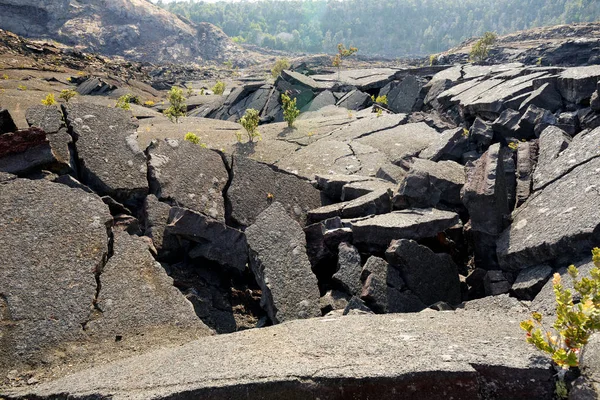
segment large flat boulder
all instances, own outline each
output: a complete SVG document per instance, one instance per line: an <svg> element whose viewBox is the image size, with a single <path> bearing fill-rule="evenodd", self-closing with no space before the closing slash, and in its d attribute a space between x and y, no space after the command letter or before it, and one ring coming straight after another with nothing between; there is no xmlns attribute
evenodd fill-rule
<svg viewBox="0 0 600 400"><path fill-rule="evenodd" d="M345 221L352 229L354 243L359 249L382 252L386 250L393 239L408 239L417 240L435 237L440 233L453 226L459 224L459 217L457 213L430 208L428 209L409 209L363 218Z"/></svg>
<svg viewBox="0 0 600 400"><path fill-rule="evenodd" d="M13 174L23 175L44 167L48 168L57 162L47 137L46 133L38 128L30 128L25 130L21 130L11 133L6 133L0 136L0 171Z"/></svg>
<svg viewBox="0 0 600 400"><path fill-rule="evenodd" d="M225 209L223 191L229 180L229 175L220 154L185 140L166 139L162 141L154 141L148 150L149 161L148 166L150 190L161 200L202 213L215 219L225 221Z"/></svg>
<svg viewBox="0 0 600 400"><path fill-rule="evenodd" d="M586 254L591 248L600 246L600 192L595 185L600 167L600 158L596 158L577 167L558 180L532 195L526 203L513 213L513 223L500 236L497 243L497 253L501 269L506 270L517 270L547 262L570 263L579 258L580 254Z"/></svg>
<svg viewBox="0 0 600 400"><path fill-rule="evenodd" d="M555 383L549 361L524 340L518 324L524 314L461 311L390 315L362 315L295 321L267 328L205 338L182 346L160 350L115 363L94 368L45 384L4 393L46 399L56 396L89 397L110 397L116 400L163 399L187 396L220 400L249 397L270 400L285 398L304 399L342 399L350 394L357 399L405 400L419 398L434 400L461 399L470 400L481 399L481 393L491 393L499 399L553 399Z"/></svg>
<svg viewBox="0 0 600 400"><path fill-rule="evenodd" d="M563 98L569 102L575 103L577 104L591 97L596 87L597 82L600 81L600 66L596 65L589 66L577 67L565 69L560 75L557 82L558 89Z"/></svg>
<svg viewBox="0 0 600 400"><path fill-rule="evenodd" d="M1 251L0 274L0 307L2 342L0 349L0 375L4 377L9 369L33 367L42 362L50 364L56 361L53 354L66 344L83 340L85 336L82 328L90 319L97 288L96 276L102 269L109 254L109 227L113 222L107 206L98 197L80 190L43 180L34 181L17 179L0 184L0 247Z"/></svg>
<svg viewBox="0 0 600 400"><path fill-rule="evenodd" d="M102 195L108 195L122 202L135 204L140 203L148 192L146 157L138 145L136 129L138 125L129 112L118 108L111 108L88 104L68 104L64 109L68 126L72 131L75 138L75 144L81 168L79 172L82 183L86 184Z"/></svg>
<svg viewBox="0 0 600 400"><path fill-rule="evenodd" d="M319 304L319 293L316 276L312 272L310 263L306 251L306 239L303 231L296 221L289 216L285 207L280 202L275 202L258 216L254 224L245 230L250 254L250 266L262 291L261 304L274 324L295 319L316 317L321 315Z"/></svg>
<svg viewBox="0 0 600 400"><path fill-rule="evenodd" d="M308 181L286 172L276 170L269 166L250 159L234 155L233 160L231 183L226 193L227 200L231 205L231 218L236 225L247 226L252 225L260 213L267 208L274 201L281 203L292 217L302 225L306 223L306 213L310 210L321 206L320 192Z"/></svg>
<svg viewBox="0 0 600 400"><path fill-rule="evenodd" d="M389 213L392 209L391 200L391 190L386 188L374 191L349 201L325 206L312 210L308 212L308 218L310 222L318 222L327 219L336 217L345 218L352 218Z"/></svg>

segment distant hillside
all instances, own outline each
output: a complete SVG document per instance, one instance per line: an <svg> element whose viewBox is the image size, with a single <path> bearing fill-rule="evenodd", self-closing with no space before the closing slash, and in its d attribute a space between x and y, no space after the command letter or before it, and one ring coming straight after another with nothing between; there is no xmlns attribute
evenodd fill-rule
<svg viewBox="0 0 600 400"><path fill-rule="evenodd" d="M0 0L0 28L31 38L48 38L90 52L124 56L134 60L156 62L199 62L215 60L220 62L228 60L242 61L243 50L230 40L220 29L209 23L192 23L174 15L154 5L146 0Z"/></svg>
<svg viewBox="0 0 600 400"><path fill-rule="evenodd" d="M481 35L486 31L494 31L501 35L534 27L596 21L600 19L600 0L420 0L382 0L378 1L360 0L260 0L233 2L176 2L163 5L169 10L197 22L210 22L222 28L226 34L239 40L278 50L320 52L332 52L340 42L357 46L362 54L394 57L426 55L441 52L456 46L468 38Z"/></svg>

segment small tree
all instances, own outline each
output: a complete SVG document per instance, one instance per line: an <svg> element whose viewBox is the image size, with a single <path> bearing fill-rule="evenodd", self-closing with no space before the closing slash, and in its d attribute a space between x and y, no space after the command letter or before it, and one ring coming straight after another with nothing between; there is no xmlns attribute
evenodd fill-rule
<svg viewBox="0 0 600 400"><path fill-rule="evenodd" d="M245 130L246 130L249 142L253 142L255 138L261 141L261 136L257 129L260 119L258 110L253 109L247 109L244 116L239 120L239 122ZM238 141L242 141L240 135L237 135Z"/></svg>
<svg viewBox="0 0 600 400"><path fill-rule="evenodd" d="M284 120L288 122L288 127L293 127L294 120L296 120L300 113L296 105L297 100L296 98L292 99L290 97L287 93L283 93L281 96L283 107Z"/></svg>
<svg viewBox="0 0 600 400"><path fill-rule="evenodd" d="M282 58L277 60L271 70L272 77L275 79L280 75L283 70L288 69L289 69L290 65L287 59L286 58Z"/></svg>
<svg viewBox="0 0 600 400"><path fill-rule="evenodd" d="M332 65L338 69L338 80L340 79L340 75L343 59L349 57L357 52L359 48L353 47L347 48L340 42L337 47L338 49L338 54L333 58Z"/></svg>
<svg viewBox="0 0 600 400"><path fill-rule="evenodd" d="M186 98L184 97L182 89L177 87L173 86L168 93L167 100L169 101L170 105L163 113L168 117L171 122L175 121L177 124L179 117L186 115L187 107L185 103Z"/></svg>
<svg viewBox="0 0 600 400"><path fill-rule="evenodd" d="M217 81L215 85L211 89L215 95L221 95L224 93L225 89L226 86L224 82L220 81Z"/></svg>
<svg viewBox="0 0 600 400"><path fill-rule="evenodd" d="M64 89L66 90L62 90L59 96L59 98L64 100L68 103L70 99L71 99L77 95L77 93L75 90L71 89Z"/></svg>
<svg viewBox="0 0 600 400"><path fill-rule="evenodd" d="M56 104L56 102L55 97L53 93L49 93L41 102L43 105L47 106L51 106Z"/></svg>
<svg viewBox="0 0 600 400"><path fill-rule="evenodd" d="M489 52L489 48L495 43L497 39L497 35L492 32L486 32L483 37L478 40L473 46L469 56L470 61L475 62L480 62L484 60L488 57Z"/></svg>

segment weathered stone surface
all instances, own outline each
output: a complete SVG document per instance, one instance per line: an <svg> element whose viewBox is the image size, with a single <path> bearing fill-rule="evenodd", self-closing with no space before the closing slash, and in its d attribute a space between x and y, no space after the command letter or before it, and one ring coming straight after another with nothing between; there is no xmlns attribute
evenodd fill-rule
<svg viewBox="0 0 600 400"><path fill-rule="evenodd" d="M372 103L371 97L367 94L358 90L353 90L347 94L338 101L336 105L350 110L361 110L371 105Z"/></svg>
<svg viewBox="0 0 600 400"><path fill-rule="evenodd" d="M320 304L321 310L324 315L332 311L337 310L341 310L345 309L351 296L343 292L335 290L329 290L325 295L320 298Z"/></svg>
<svg viewBox="0 0 600 400"><path fill-rule="evenodd" d="M400 270L407 287L426 305L430 305L442 301L452 304L457 304L461 302L460 284L457 267L448 254L437 254L428 248L420 245L413 240L399 239L392 242L386 252L386 258L389 263Z"/></svg>
<svg viewBox="0 0 600 400"><path fill-rule="evenodd" d="M517 270L549 261L553 261L570 263L579 255L600 244L599 232L600 210L597 205L600 200L600 194L595 185L600 164L600 158L596 158L575 168L565 176L532 195L528 201L514 213L512 225L502 233L497 244L497 252L501 268L505 270Z"/></svg>
<svg viewBox="0 0 600 400"><path fill-rule="evenodd" d="M510 297L509 294L502 294L494 296L489 296L465 302L458 307L458 310L475 311L486 313L486 315L506 315L507 312L518 313L522 313L529 316L530 311L520 301L513 297Z"/></svg>
<svg viewBox="0 0 600 400"><path fill-rule="evenodd" d="M300 112L306 112L317 111L327 106L334 105L337 103L337 100L331 91L327 90L320 93L308 104Z"/></svg>
<svg viewBox="0 0 600 400"><path fill-rule="evenodd" d="M58 106L51 106L37 105L27 109L26 114L26 119L29 126L40 128L48 134L57 132L64 127L63 115Z"/></svg>
<svg viewBox="0 0 600 400"><path fill-rule="evenodd" d="M542 134L540 138L540 155L538 165L534 173L534 190L539 190L563 176L575 168L588 162L593 159L600 157L600 128L596 128L595 130L581 133L572 139L557 127L549 127Z"/></svg>
<svg viewBox="0 0 600 400"><path fill-rule="evenodd" d="M532 187L533 175L538 157L537 152L538 145L536 141L531 141L529 142L523 142L519 143L517 151L516 176L516 207L521 206L529 197L532 191Z"/></svg>
<svg viewBox="0 0 600 400"><path fill-rule="evenodd" d="M168 243L168 239L165 238L165 229L168 224L171 207L167 204L159 201L155 195L148 195L144 202L143 209L144 235L150 238L156 250L160 253L165 248L169 248L173 249L177 247L175 243Z"/></svg>
<svg viewBox="0 0 600 400"><path fill-rule="evenodd" d="M317 188L325 193L328 197L334 201L338 201L342 200L343 187L349 183L373 180L373 178L359 175L323 174L317 174L315 177L317 184Z"/></svg>
<svg viewBox="0 0 600 400"><path fill-rule="evenodd" d="M477 117L474 122L469 131L469 139L479 153L485 152L491 143L493 139L493 129L491 124Z"/></svg>
<svg viewBox="0 0 600 400"><path fill-rule="evenodd" d="M523 101L519 107L519 111L525 109L529 106L532 105L554 112L561 108L563 106L562 99L560 95L551 83L545 83L530 93Z"/></svg>
<svg viewBox="0 0 600 400"><path fill-rule="evenodd" d="M580 130L580 125L578 112L574 111L570 111L568 112L563 112L558 115L556 123L556 126L562 129L567 133L572 136L576 135Z"/></svg>
<svg viewBox="0 0 600 400"><path fill-rule="evenodd" d="M597 84L597 88L596 90L593 94L590 101L590 106L592 110L596 112L600 112L600 90L598 90L598 87L600 87L600 81L598 86Z"/></svg>
<svg viewBox="0 0 600 400"><path fill-rule="evenodd" d="M248 258L246 239L243 232L229 227L222 222L194 211L178 207L172 207L169 216L169 223L166 227L163 241L169 240L172 244L175 240L170 236L176 236L197 243L193 250L193 258L201 257L218 263L235 271L240 272L244 271Z"/></svg>
<svg viewBox="0 0 600 400"><path fill-rule="evenodd" d="M447 160L460 161L463 153L467 151L468 143L468 137L464 134L464 130L460 128L447 130L438 135L432 144L419 153L419 157L422 158L434 161Z"/></svg>
<svg viewBox="0 0 600 400"><path fill-rule="evenodd" d="M533 300L542 288L552 274L552 268L547 265L540 265L526 268L520 271L514 283L511 288L511 293L520 300Z"/></svg>
<svg viewBox="0 0 600 400"><path fill-rule="evenodd" d="M521 115L519 112L512 109L505 109L500 115L493 123L493 127L494 131L499 133L506 138L528 139L533 138L535 132L526 132L520 127L519 123L521 119Z"/></svg>
<svg viewBox="0 0 600 400"><path fill-rule="evenodd" d="M332 277L332 281L337 284L347 293L353 296L357 296L360 295L362 289L361 278L362 267L361 266L361 256L357 249L349 243L343 242L338 246L338 267L336 272Z"/></svg>
<svg viewBox="0 0 600 400"><path fill-rule="evenodd" d="M367 306L363 300L356 296L353 296L349 301L342 313L343 316L350 315L373 314L373 311Z"/></svg>
<svg viewBox="0 0 600 400"><path fill-rule="evenodd" d="M375 191L350 201L325 206L312 210L308 212L308 220L312 223L335 217L348 218L352 218L389 213L391 210L391 190L387 189Z"/></svg>
<svg viewBox="0 0 600 400"><path fill-rule="evenodd" d="M490 270L486 272L483 283L486 296L495 296L509 292L511 285L506 278L501 270Z"/></svg>
<svg viewBox="0 0 600 400"><path fill-rule="evenodd" d="M439 233L459 223L459 218L456 213L434 209L408 209L370 217L345 221L352 229L354 239L353 243L360 249L364 248L370 251L383 251L388 248L391 241L397 239L411 239L416 240L434 237Z"/></svg>
<svg viewBox="0 0 600 400"><path fill-rule="evenodd" d="M583 349L580 358L580 368L583 376L578 379L584 378L584 385L574 388L569 395L569 399L576 400L597 399L600 395L600 334L594 332L590 337L588 342Z"/></svg>
<svg viewBox="0 0 600 400"><path fill-rule="evenodd" d="M312 266L316 269L320 262L324 260L328 260L334 258L337 247L333 249L330 249L325 240L328 231L334 230L342 228L342 226L340 218L331 218L333 219L323 221L306 226L303 230L304 230L307 243L307 254Z"/></svg>
<svg viewBox="0 0 600 400"><path fill-rule="evenodd" d="M138 125L133 119L130 113L124 110L80 103L82 104L70 104L64 109L68 125L76 139L77 154L81 168L79 172L82 183L86 184L102 195L108 195L123 203L137 203L144 199L148 191L146 157L138 146L136 129Z"/></svg>
<svg viewBox="0 0 600 400"><path fill-rule="evenodd" d="M267 165L242 157L234 156L232 171L233 177L230 186L227 191L226 196L232 207L231 217L235 223L244 226L252 225L258 215L270 205L273 200L281 203L292 217L302 225L306 223L306 213L310 210L321 206L320 192L307 181L285 172L275 170Z"/></svg>
<svg viewBox="0 0 600 400"><path fill-rule="evenodd" d="M306 253L306 242L304 233L299 225L289 216L285 207L280 202L275 202L257 217L255 223L245 230L250 254L250 265L262 290L261 304L274 324L295 319L316 317L321 315L319 304L319 292L315 275L311 272L311 266Z"/></svg>
<svg viewBox="0 0 600 400"><path fill-rule="evenodd" d="M3 172L0 171L0 183L7 182L13 180L17 178L17 176L9 173Z"/></svg>
<svg viewBox="0 0 600 400"><path fill-rule="evenodd" d="M17 128L8 110L0 108L0 134L14 132L18 129Z"/></svg>
<svg viewBox="0 0 600 400"><path fill-rule="evenodd" d="M104 95L111 91L116 89L116 86L110 84L99 78L95 77L91 77L77 86L76 91L81 95Z"/></svg>
<svg viewBox="0 0 600 400"><path fill-rule="evenodd" d="M223 195L223 191L228 181L229 176L220 154L214 151L204 148L185 140L167 139L163 141L154 141L148 149L149 160L148 165L150 188L151 192L161 200L202 213L218 220L225 220L225 209Z"/></svg>
<svg viewBox="0 0 600 400"><path fill-rule="evenodd" d="M417 158L413 158L410 167L409 173L418 172L428 173L431 185L440 193L439 201L452 206L462 205L461 200L460 193L466 178L463 166L453 161L446 161L434 162L429 160Z"/></svg>
<svg viewBox="0 0 600 400"><path fill-rule="evenodd" d="M344 185L342 189L342 194L341 201L348 201L353 200L371 193L378 191L383 191L392 190L394 186L391 182L381 179L372 178L372 179L365 181L358 181L350 183Z"/></svg>
<svg viewBox="0 0 600 400"><path fill-rule="evenodd" d="M379 168L376 173L376 177L394 184L398 184L401 183L407 174L406 170L394 164L386 163Z"/></svg>
<svg viewBox="0 0 600 400"><path fill-rule="evenodd" d="M388 105L389 109L397 113L408 113L412 112L419 96L419 94L423 85L414 75L408 75L400 82L393 82L387 85L389 88L386 94L387 95Z"/></svg>
<svg viewBox="0 0 600 400"><path fill-rule="evenodd" d="M2 252L2 261L0 265L0 315L2 319L0 355L0 373L3 377L9 369L32 367L41 362L53 363L53 351L65 344L85 339L82 325L89 320L97 287L95 274L101 270L109 253L108 227L113 223L107 206L97 196L44 180L31 180L17 179L2 184L0 188L0 248Z"/></svg>
<svg viewBox="0 0 600 400"><path fill-rule="evenodd" d="M303 74L289 70L283 70L281 73L281 78L286 81L294 85L303 86L308 89L316 91L320 88L320 84L316 82L313 78Z"/></svg>
<svg viewBox="0 0 600 400"><path fill-rule="evenodd" d="M17 131L13 133L5 133L0 136L0 171L15 174L25 174L40 168L44 167L48 168L57 162L51 148L45 132L37 128L28 128L30 129Z"/></svg>
<svg viewBox="0 0 600 400"><path fill-rule="evenodd" d="M597 83L600 79L600 66L596 65L590 66L570 68L563 71L558 78L557 84L559 92L566 101L578 104L585 100L590 98L594 91Z"/></svg>
<svg viewBox="0 0 600 400"><path fill-rule="evenodd" d="M50 383L24 389L19 394L48 398L52 395L89 396L111 396L116 400L127 398L134 400L152 398L163 399L184 396L207 397L217 400L247 397L247 392L265 399L296 398L301 399L318 397L329 400L342 398L351 392L356 398L377 398L383 400L404 400L418 398L437 400L452 398L479 399L481 393L492 393L499 398L508 399L523 398L551 399L555 388L550 363L522 339L523 334L518 325L523 314L493 315L489 313L461 311L456 313L449 312L397 315L363 315L296 321L268 328L206 338L178 347L160 350L82 372ZM198 365L210 365L199 375ZM348 364L350 350L353 362Z"/></svg>
<svg viewBox="0 0 600 400"><path fill-rule="evenodd" d="M509 211L508 196L503 162L505 150L499 144L491 145L488 151L467 170L467 180L461 192L463 203L469 212L471 228L475 232L474 241L475 263L477 267L488 269L494 269L496 262L494 254L495 250L495 240L505 227Z"/></svg>
<svg viewBox="0 0 600 400"><path fill-rule="evenodd" d="M100 276L101 287L95 305L102 311L98 317L89 322L86 328L93 335L116 337L120 340L130 340L130 336L145 335L148 340L154 330L161 330L160 336L167 335L171 331L198 330L198 336L209 335L210 331L195 314L192 304L188 302L179 290L173 286L173 279L169 277L159 263L155 261L143 240L124 232L115 232L114 236L113 255L104 267Z"/></svg>

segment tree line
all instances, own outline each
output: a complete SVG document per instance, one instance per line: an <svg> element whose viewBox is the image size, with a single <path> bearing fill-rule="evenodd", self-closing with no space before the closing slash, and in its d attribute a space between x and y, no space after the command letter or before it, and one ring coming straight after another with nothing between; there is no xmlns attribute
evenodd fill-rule
<svg viewBox="0 0 600 400"><path fill-rule="evenodd" d="M418 56L441 52L457 45L466 39L491 31L500 35L528 28L567 23L596 21L600 19L600 1L596 0L471 0L271 0L208 3L203 1L181 1L164 4L159 0L159 5L194 22L209 22L219 27L237 42L245 42L273 49L297 52L320 52L335 53L339 42L360 48L361 54L389 57Z"/></svg>

